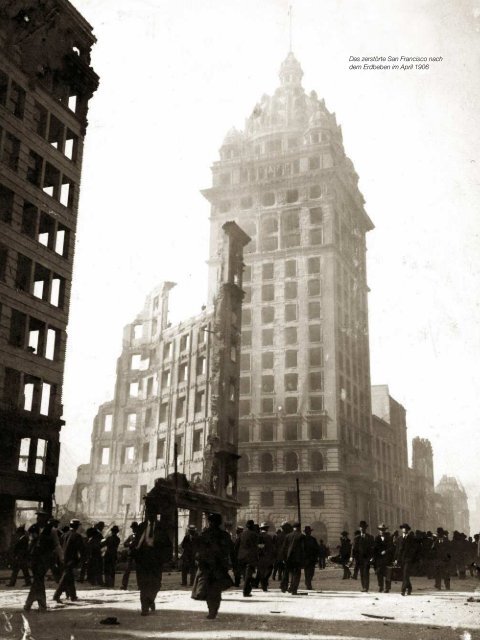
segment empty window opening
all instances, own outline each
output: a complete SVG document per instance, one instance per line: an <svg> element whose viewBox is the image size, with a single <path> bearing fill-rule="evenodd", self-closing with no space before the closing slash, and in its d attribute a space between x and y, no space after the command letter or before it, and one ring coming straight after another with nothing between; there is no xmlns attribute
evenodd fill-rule
<svg viewBox="0 0 480 640"><path fill-rule="evenodd" d="M311 274L315 274L320 273L320 258L318 257L313 257L308 259L308 273Z"/></svg>
<svg viewBox="0 0 480 640"><path fill-rule="evenodd" d="M206 391L202 390L197 392L195 395L195 413L199 413L203 412L205 408L204 403L205 396L205 392Z"/></svg>
<svg viewBox="0 0 480 640"><path fill-rule="evenodd" d="M159 418L159 422L162 423L166 422L168 418L168 412L169 404L167 402L160 404Z"/></svg>
<svg viewBox="0 0 480 640"><path fill-rule="evenodd" d="M273 352L263 352L261 358L261 362L263 370L264 369L273 369L274 363L274 356Z"/></svg>
<svg viewBox="0 0 480 640"><path fill-rule="evenodd" d="M249 470L249 460L248 456L244 454L245 455L242 455L238 461L238 465L237 466L238 472L248 472Z"/></svg>
<svg viewBox="0 0 480 640"><path fill-rule="evenodd" d="M185 396L182 396L177 398L176 409L176 418L183 418L185 415Z"/></svg>
<svg viewBox="0 0 480 640"><path fill-rule="evenodd" d="M297 342L297 328L295 327L289 327L285 328L285 343L288 344L296 344Z"/></svg>
<svg viewBox="0 0 480 640"><path fill-rule="evenodd" d="M40 414L47 416L49 415L52 386L49 384L43 381L41 393Z"/></svg>
<svg viewBox="0 0 480 640"><path fill-rule="evenodd" d="M32 150L30 150L28 160L27 172L26 176L28 181L32 184L36 186L40 186L43 162L43 158Z"/></svg>
<svg viewBox="0 0 480 640"><path fill-rule="evenodd" d="M24 234L32 238L37 238L37 222L38 212L37 208L31 203L27 201L24 201L23 209L22 214L22 224L21 229Z"/></svg>
<svg viewBox="0 0 480 640"><path fill-rule="evenodd" d="M314 440L318 440L323 439L324 435L323 423L319 421L315 421L310 423L310 439Z"/></svg>
<svg viewBox="0 0 480 640"><path fill-rule="evenodd" d="M285 457L285 470L288 471L293 471L298 470L298 457L296 453L294 452L287 452L286 456Z"/></svg>
<svg viewBox="0 0 480 640"><path fill-rule="evenodd" d="M164 344L163 353L163 359L166 360L170 359L172 355L172 342L169 342Z"/></svg>
<svg viewBox="0 0 480 640"><path fill-rule="evenodd" d="M19 456L18 471L22 471L27 472L28 470L29 452L30 454L31 438L22 438L20 441L20 449Z"/></svg>
<svg viewBox="0 0 480 640"><path fill-rule="evenodd" d="M178 374L178 382L186 382L188 379L188 365L187 363L183 363L179 365Z"/></svg>
<svg viewBox="0 0 480 640"><path fill-rule="evenodd" d="M295 304L286 304L285 307L285 321L288 322L296 321L297 319L297 305Z"/></svg>
<svg viewBox="0 0 480 640"><path fill-rule="evenodd" d="M33 118L35 130L37 134L44 138L46 137L47 119L48 114L46 109L42 105L35 101L34 105Z"/></svg>
<svg viewBox="0 0 480 640"><path fill-rule="evenodd" d="M143 443L142 452L142 461L143 463L147 463L149 459L149 448L150 450L149 443L147 442L145 443Z"/></svg>
<svg viewBox="0 0 480 640"><path fill-rule="evenodd" d="M314 451L312 454L311 461L311 465L312 471L320 471L324 469L324 460L322 454L318 451Z"/></svg>
<svg viewBox="0 0 480 640"><path fill-rule="evenodd" d="M78 101L78 96L76 95L70 95L68 98L68 108L74 113L78 112L77 111Z"/></svg>
<svg viewBox="0 0 480 640"><path fill-rule="evenodd" d="M193 434L193 452L197 452L201 451L202 447L203 435L203 430L195 430Z"/></svg>
<svg viewBox="0 0 480 640"><path fill-rule="evenodd" d="M178 457L182 456L183 452L183 448L184 438L182 434L175 436L175 440L174 444L176 445L177 453L177 457Z"/></svg>
<svg viewBox="0 0 480 640"><path fill-rule="evenodd" d="M65 141L64 150L64 155L69 159L75 162L77 158L77 153L78 139L72 131L67 130L67 136Z"/></svg>
<svg viewBox="0 0 480 640"><path fill-rule="evenodd" d="M65 258L69 257L68 256L68 249L69 231L66 227L62 225L58 225L57 230L55 242L55 252Z"/></svg>
<svg viewBox="0 0 480 640"><path fill-rule="evenodd" d="M134 462L135 458L135 450L134 446L128 446L126 447L125 448L125 454L124 461L126 464Z"/></svg>
<svg viewBox="0 0 480 640"><path fill-rule="evenodd" d="M260 462L260 467L262 472L269 472L273 471L273 456L269 453L264 453L261 455Z"/></svg>
<svg viewBox="0 0 480 640"><path fill-rule="evenodd" d="M23 395L24 396L23 409L26 411L32 411L35 391L35 388L39 381L35 378L31 376L24 376L24 380Z"/></svg>
<svg viewBox="0 0 480 640"><path fill-rule="evenodd" d="M142 337L143 333L143 325L141 324L135 324L133 328L133 338L135 339L139 339Z"/></svg>
<svg viewBox="0 0 480 640"><path fill-rule="evenodd" d="M287 350L285 353L285 365L287 368L296 367L297 365L297 353L299 353L295 350Z"/></svg>
<svg viewBox="0 0 480 640"><path fill-rule="evenodd" d="M260 433L262 442L263 441L273 441L274 437L274 427L273 422L266 422L268 423L263 423L261 426L261 433Z"/></svg>
<svg viewBox="0 0 480 640"><path fill-rule="evenodd" d="M11 407L19 407L19 398L21 386L21 373L15 369L7 368L5 370L5 375L3 393L3 400L5 404Z"/></svg>
<svg viewBox="0 0 480 640"><path fill-rule="evenodd" d="M65 283L65 279L59 276L54 274L51 283L50 303L55 306L61 308L63 307L64 297Z"/></svg>
<svg viewBox="0 0 480 640"><path fill-rule="evenodd" d="M0 71L0 104L4 106L6 105L7 96L8 90L8 77L4 72Z"/></svg>
<svg viewBox="0 0 480 640"><path fill-rule="evenodd" d="M171 371L169 370L165 370L162 372L161 383L162 389L170 387L171 383Z"/></svg>
<svg viewBox="0 0 480 640"><path fill-rule="evenodd" d="M113 421L113 415L111 414L105 414L104 419L104 431L106 432L110 432L112 431Z"/></svg>
<svg viewBox="0 0 480 640"><path fill-rule="evenodd" d="M27 321L27 316L23 313L12 308L10 324L10 332L9 343L14 346L18 347L23 348L25 344L26 327Z"/></svg>
<svg viewBox="0 0 480 640"><path fill-rule="evenodd" d="M127 430L130 431L134 431L136 430L137 420L137 414L135 413L128 413L127 416Z"/></svg>
<svg viewBox="0 0 480 640"><path fill-rule="evenodd" d="M44 178L43 182L42 189L44 193L52 197L58 198L60 182L60 174L59 170L52 165L46 161L45 166Z"/></svg>
<svg viewBox="0 0 480 640"><path fill-rule="evenodd" d="M28 342L27 347L29 351L37 355L43 355L43 344L45 336L45 323L44 323L33 318L30 318L29 323L28 338Z"/></svg>
<svg viewBox="0 0 480 640"><path fill-rule="evenodd" d="M285 410L287 414L293 414L297 413L298 407L298 400L296 396L290 396L285 398Z"/></svg>
<svg viewBox="0 0 480 640"><path fill-rule="evenodd" d="M6 223L10 223L12 219L12 214L14 198L14 192L6 187L0 183L0 220Z"/></svg>
<svg viewBox="0 0 480 640"><path fill-rule="evenodd" d="M101 464L104 465L108 465L110 460L110 448L108 447L102 447L101 452Z"/></svg>
<svg viewBox="0 0 480 640"><path fill-rule="evenodd" d="M142 356L141 358L141 354L133 354L131 358L131 364L130 368L133 370L137 370L140 369L141 362Z"/></svg>
<svg viewBox="0 0 480 640"><path fill-rule="evenodd" d="M16 137L9 133L6 133L4 137L4 144L3 149L2 160L8 167L14 171L16 171L18 167L18 162L20 147L20 141Z"/></svg>
<svg viewBox="0 0 480 640"><path fill-rule="evenodd" d="M234 379L230 379L229 388L229 401L233 402L235 401L236 393L236 386L235 381Z"/></svg>
<svg viewBox="0 0 480 640"><path fill-rule="evenodd" d="M165 455L165 440L166 439L162 438L157 440L156 459L164 459Z"/></svg>
<svg viewBox="0 0 480 640"><path fill-rule="evenodd" d="M298 435L299 431L298 424L295 422L291 423L287 423L285 426L285 440L290 441L299 440Z"/></svg>
<svg viewBox="0 0 480 640"><path fill-rule="evenodd" d="M26 91L15 82L13 80L11 83L9 96L7 104L7 108L18 118L23 118L24 112Z"/></svg>
<svg viewBox="0 0 480 640"><path fill-rule="evenodd" d="M55 225L55 221L48 215L44 213L40 214L40 219L38 231L38 242L43 245L50 249L54 249Z"/></svg>
<svg viewBox="0 0 480 640"><path fill-rule="evenodd" d="M184 351L188 349L189 348L190 340L190 335L188 334L186 334L182 336L180 340L180 351Z"/></svg>
<svg viewBox="0 0 480 640"><path fill-rule="evenodd" d="M139 382L137 381L135 382L131 382L129 386L129 396L132 397L136 397L138 396L139 388Z"/></svg>
<svg viewBox="0 0 480 640"><path fill-rule="evenodd" d="M60 193L60 203L66 207L73 207L74 182L66 176L63 176L62 181Z"/></svg>
<svg viewBox="0 0 480 640"><path fill-rule="evenodd" d="M296 391L298 387L298 375L295 373L287 373L289 374L285 374L285 390L288 391Z"/></svg>
<svg viewBox="0 0 480 640"><path fill-rule="evenodd" d="M199 357L197 360L197 375L204 375L206 372L206 358L204 357Z"/></svg>
<svg viewBox="0 0 480 640"><path fill-rule="evenodd" d="M298 231L300 225L299 218L299 214L297 210L293 211L290 211L285 214L284 219L284 230L286 233L291 232Z"/></svg>
<svg viewBox="0 0 480 640"><path fill-rule="evenodd" d="M56 149L62 151L63 147L64 131L65 127L61 121L56 118L52 113L50 116L50 121L48 137L48 142Z"/></svg>
<svg viewBox="0 0 480 640"><path fill-rule="evenodd" d="M33 295L38 298L44 300L48 300L48 294L50 274L49 270L40 264L36 264L34 272Z"/></svg>
<svg viewBox="0 0 480 640"><path fill-rule="evenodd" d="M299 196L298 191L297 189L290 189L292 190L287 190L286 195L286 202L289 203L293 203L297 201L298 201Z"/></svg>
<svg viewBox="0 0 480 640"><path fill-rule="evenodd" d="M47 440L39 438L37 441L37 447L35 461L35 474L45 474L46 467L47 447Z"/></svg>
<svg viewBox="0 0 480 640"><path fill-rule="evenodd" d="M265 206L273 206L275 203L275 194L272 192L268 192L262 195L262 205Z"/></svg>
<svg viewBox="0 0 480 640"><path fill-rule="evenodd" d="M146 393L147 397L149 397L153 395L154 391L154 379L153 377L149 377L147 380L147 386Z"/></svg>
<svg viewBox="0 0 480 640"><path fill-rule="evenodd" d="M270 397L268 398L262 398L261 403L261 410L263 414L271 414L274 412L273 407L274 403L274 399Z"/></svg>

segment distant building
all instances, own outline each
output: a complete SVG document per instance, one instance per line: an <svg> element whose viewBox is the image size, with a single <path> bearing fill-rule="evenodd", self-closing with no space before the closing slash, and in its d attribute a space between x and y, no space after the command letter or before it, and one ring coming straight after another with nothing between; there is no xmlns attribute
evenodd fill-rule
<svg viewBox="0 0 480 640"><path fill-rule="evenodd" d="M443 475L436 488L436 492L442 497L442 520L439 524L451 533L455 530L465 533L468 536L470 532L469 511L467 495L464 488L461 483L457 478L451 476Z"/></svg>
<svg viewBox="0 0 480 640"><path fill-rule="evenodd" d="M412 520L415 524L415 528L424 531L430 530L434 531L438 525L437 498L435 495L434 480L433 449L430 440L417 437L412 440L412 468L410 472L412 516Z"/></svg>
<svg viewBox="0 0 480 640"><path fill-rule="evenodd" d="M90 463L79 467L76 482L67 508L100 520L119 522L127 517L141 517L145 496L159 477L165 479L175 472L175 449L178 474L183 474L182 488L192 487L198 494L197 504L209 504L211 510L221 512L233 522L237 507L237 448L242 287L243 247L250 240L234 222L223 224L218 250L217 290L212 305L196 316L171 327L168 321L168 295L174 284L167 282L154 289L147 298L143 309L124 330L122 354L118 360L114 399L101 406L94 422ZM185 515L185 519L201 526L201 510Z"/></svg>
<svg viewBox="0 0 480 640"><path fill-rule="evenodd" d="M210 290L215 291L219 232L225 219L235 219L252 238L245 257L242 345L240 390L239 479L240 521L250 517L278 524L284 519L297 519L296 477L300 482L302 521L312 525L317 536L334 541L345 527L351 531L361 518L374 519L371 435L370 379L366 261L366 233L374 227L365 210L354 167L344 150L341 127L314 90L307 94L302 85L303 70L291 51L280 68L280 85L272 96L264 95L247 120L244 131L229 130L212 169L212 186L202 192L211 204Z"/></svg>
<svg viewBox="0 0 480 640"><path fill-rule="evenodd" d="M48 511L53 507L60 449L59 435L63 422L62 389L80 184L84 138L87 125L88 103L98 85L98 78L90 65L90 50L95 41L91 27L67 0L44 0L40 2L18 1L0 2L0 552L8 546L16 513L42 504Z"/></svg>
<svg viewBox="0 0 480 640"><path fill-rule="evenodd" d="M403 522L411 520L410 482L409 477L407 443L406 411L403 406L393 399L389 394L388 385L373 385L372 390L372 450L374 463L377 517L378 522L384 522L393 530Z"/></svg>

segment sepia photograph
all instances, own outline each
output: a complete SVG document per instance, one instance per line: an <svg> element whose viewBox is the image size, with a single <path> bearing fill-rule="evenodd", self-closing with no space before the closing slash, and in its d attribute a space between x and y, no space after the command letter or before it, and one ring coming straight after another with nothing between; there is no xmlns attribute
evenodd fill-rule
<svg viewBox="0 0 480 640"><path fill-rule="evenodd" d="M480 214L480 0L0 0L0 640L234 639L239 640L474 640L480 637Z"/></svg>

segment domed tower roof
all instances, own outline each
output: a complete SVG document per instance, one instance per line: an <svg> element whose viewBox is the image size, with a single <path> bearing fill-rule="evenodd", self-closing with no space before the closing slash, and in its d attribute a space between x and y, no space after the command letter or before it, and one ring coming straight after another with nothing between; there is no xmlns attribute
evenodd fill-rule
<svg viewBox="0 0 480 640"><path fill-rule="evenodd" d="M231 127L227 133L224 139L223 144L224 145L230 144L241 141L242 137L243 139L243 133L238 130L234 127Z"/></svg>
<svg viewBox="0 0 480 640"><path fill-rule="evenodd" d="M294 55L292 51L290 51L287 56L287 57L281 65L279 77L280 77L281 85L285 87L288 86L301 86L301 82L303 75L303 71L300 64Z"/></svg>

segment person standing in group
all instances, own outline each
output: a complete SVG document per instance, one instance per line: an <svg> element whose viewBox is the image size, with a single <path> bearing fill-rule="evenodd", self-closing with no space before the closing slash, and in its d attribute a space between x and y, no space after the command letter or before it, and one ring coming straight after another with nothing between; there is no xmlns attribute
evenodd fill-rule
<svg viewBox="0 0 480 640"><path fill-rule="evenodd" d="M275 538L275 560L272 578L274 581L278 577L279 581L282 582L285 566L284 568L283 548L286 535L292 530L288 522L283 522L280 528L277 530Z"/></svg>
<svg viewBox="0 0 480 640"><path fill-rule="evenodd" d="M379 533L374 540L373 556L378 585L378 591L388 593L391 588L391 572L389 568L393 561L395 551L392 539L388 531L388 527L383 523L378 526Z"/></svg>
<svg viewBox="0 0 480 640"><path fill-rule="evenodd" d="M242 575L240 564L238 560L238 555L241 535L244 529L245 528L241 526L237 526L236 531L235 537L233 541L233 549L232 566L234 577L234 585L238 588L240 585Z"/></svg>
<svg viewBox="0 0 480 640"><path fill-rule="evenodd" d="M325 569L326 567L326 560L330 554L330 551L328 547L324 542L322 538L319 541L319 568L321 569Z"/></svg>
<svg viewBox="0 0 480 640"><path fill-rule="evenodd" d="M72 519L70 523L70 530L66 532L62 538L62 547L64 560L63 563L63 572L56 590L53 596L54 601L60 602L61 595L65 591L66 597L70 599L72 602L78 599L76 594L74 570L81 561L84 554L84 543L83 538L78 531L81 523L79 519Z"/></svg>
<svg viewBox="0 0 480 640"><path fill-rule="evenodd" d="M273 539L268 532L269 527L268 523L264 522L260 524L260 531L258 543L258 559L257 578L260 586L264 592L268 591L268 584L273 568L275 557L275 551Z"/></svg>
<svg viewBox="0 0 480 640"><path fill-rule="evenodd" d="M105 525L103 521L99 521L95 525L87 531L87 535L90 533L87 543L89 547L89 564L87 568L87 576L91 584L97 586L104 586L103 569L103 562L102 551L104 544L103 532Z"/></svg>
<svg viewBox="0 0 480 640"><path fill-rule="evenodd" d="M241 533L238 552L238 562L242 573L244 577L243 597L251 597L251 593L253 585L253 579L256 569L258 561L258 548L259 536L255 530L255 524L253 520L247 520L244 531Z"/></svg>
<svg viewBox="0 0 480 640"><path fill-rule="evenodd" d="M134 547L132 547L132 555L135 561L137 582L140 593L141 615L146 616L151 611L155 611L155 599L161 587L163 570L163 565L171 560L173 552L173 546L169 536L161 521L157 520L155 510L146 504L146 520L139 525Z"/></svg>
<svg viewBox="0 0 480 640"><path fill-rule="evenodd" d="M8 583L8 587L14 587L16 583L17 577L19 572L22 571L26 587L31 585L31 579L28 567L28 559L29 537L25 529L25 525L21 525L16 530L13 542L12 551L12 561L11 565L12 571L10 579Z"/></svg>
<svg viewBox="0 0 480 640"><path fill-rule="evenodd" d="M355 536L352 548L352 558L357 564L359 569L361 581L362 592L368 592L369 588L369 577L370 563L372 562L374 551L374 539L372 535L367 532L368 524L363 519L359 524L359 534Z"/></svg>
<svg viewBox="0 0 480 640"><path fill-rule="evenodd" d="M305 561L305 537L301 531L301 526L299 522L293 523L293 531L286 536L284 543L284 553L286 572L288 576L288 591L293 595L297 595L301 576L301 571ZM285 592L286 581L282 581L282 591Z"/></svg>
<svg viewBox="0 0 480 640"><path fill-rule="evenodd" d="M133 521L130 526L131 533L126 539L123 544L123 546L127 551L127 564L124 572L122 577L122 581L120 589L127 590L129 581L130 574L134 565L134 562L131 551L135 544L136 539L138 532L139 525L137 521Z"/></svg>
<svg viewBox="0 0 480 640"><path fill-rule="evenodd" d="M195 563L195 558L197 550L198 540L197 528L193 525L189 525L185 536L181 543L182 552L181 561L181 574L182 578L181 582L182 586L187 586L187 578L189 575L189 585L192 586L193 584L196 568Z"/></svg>
<svg viewBox="0 0 480 640"><path fill-rule="evenodd" d="M340 539L340 544L341 545L337 546L339 563L343 568L343 580L351 578L351 572L349 566L352 553L352 544L347 531L342 531Z"/></svg>
<svg viewBox="0 0 480 640"><path fill-rule="evenodd" d="M308 524L304 529L305 538L304 541L305 552L304 569L304 575L306 588L310 590L313 589L312 582L314 575L315 567L319 557L319 546L317 540L312 534L312 529Z"/></svg>
<svg viewBox="0 0 480 640"><path fill-rule="evenodd" d="M404 523L400 525L401 533L398 538L396 546L395 557L395 563L401 566L402 570L402 583L401 592L402 596L411 595L412 591L412 586L410 578L413 565L417 559L418 551L418 544L414 534L409 524Z"/></svg>
<svg viewBox="0 0 480 640"><path fill-rule="evenodd" d="M52 554L56 554L60 561L63 561L63 557L62 550L59 546L58 536L52 530L54 525L48 524L48 520L49 514L42 510L36 511L37 522L30 527L28 531L29 535L29 557L31 564L33 579L24 607L24 611L29 611L33 603L37 600L40 611L46 611L47 608L45 586L45 577L48 569L51 563Z"/></svg>
<svg viewBox="0 0 480 640"><path fill-rule="evenodd" d="M61 539L62 533L59 528L59 523L60 521L56 518L52 517L48 519L47 525L51 528L52 535L56 537L58 543L55 544L55 548L53 552L51 557L49 566L52 577L55 582L59 583L63 570L61 557L59 551L61 548Z"/></svg>
<svg viewBox="0 0 480 640"><path fill-rule="evenodd" d="M194 600L206 600L209 612L206 618L213 619L217 616L221 601L221 593L234 584L228 572L228 567L232 557L233 545L230 535L225 531L221 529L222 517L217 513L210 513L208 517L208 526L198 537L198 547L197 554L198 567L191 596Z"/></svg>
<svg viewBox="0 0 480 640"><path fill-rule="evenodd" d="M120 539L118 535L119 531L119 526L114 525L105 539L105 552L103 560L104 564L105 586L109 588L114 588L115 584L115 575L118 551L118 548L120 543Z"/></svg>
<svg viewBox="0 0 480 640"><path fill-rule="evenodd" d="M435 584L436 590L441 590L442 586L442 580L444 581L445 589L450 591L450 565L452 556L451 555L451 543L445 536L443 528L439 527L437 530L437 536L432 543L431 554L432 559Z"/></svg>

